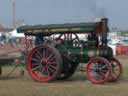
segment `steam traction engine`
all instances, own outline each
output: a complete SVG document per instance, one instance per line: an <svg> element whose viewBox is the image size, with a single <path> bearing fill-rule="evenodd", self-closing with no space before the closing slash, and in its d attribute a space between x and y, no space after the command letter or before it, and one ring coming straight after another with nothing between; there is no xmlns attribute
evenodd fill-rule
<svg viewBox="0 0 128 96"><path fill-rule="evenodd" d="M16 30L20 33L24 33L25 35L26 44L27 64L28 69L29 73L34 80L42 82L49 82L58 79L67 79L72 76L80 63L84 63L87 64L86 69L86 73L89 80L93 83L103 83L107 81L117 81L121 74L122 69L121 66L120 62L115 58L114 59L112 48L110 48L107 44L108 21L106 17L100 20L102 21L97 22L87 23L82 23L62 24L43 25L25 26L21 26ZM34 36L34 43L33 45L29 42L28 37L31 37L29 36ZM87 37L86 40L81 40L80 36L84 36L84 38ZM32 47L29 46L32 45Z"/></svg>

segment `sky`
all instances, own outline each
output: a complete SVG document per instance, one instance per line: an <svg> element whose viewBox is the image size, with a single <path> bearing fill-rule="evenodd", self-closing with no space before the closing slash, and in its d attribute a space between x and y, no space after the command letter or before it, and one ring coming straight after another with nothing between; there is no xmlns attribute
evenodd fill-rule
<svg viewBox="0 0 128 96"><path fill-rule="evenodd" d="M15 0L16 2L16 21L19 22L23 22L26 24L34 25L37 24L53 24L66 23L81 22L85 22L94 21L96 17L100 17L107 16L105 17L109 18L109 26L111 27L115 27L123 29L128 29L128 11L127 13L128 7L128 0ZM11 27L12 25L12 0L0 0L0 24Z"/></svg>

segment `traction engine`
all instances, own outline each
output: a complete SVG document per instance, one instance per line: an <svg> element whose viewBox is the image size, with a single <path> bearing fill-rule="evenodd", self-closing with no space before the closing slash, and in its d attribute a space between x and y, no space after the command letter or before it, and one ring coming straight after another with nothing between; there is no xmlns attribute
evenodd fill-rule
<svg viewBox="0 0 128 96"><path fill-rule="evenodd" d="M70 78L73 75L77 68L80 63L85 64L86 64L86 73L89 80L93 83L103 83L107 81L117 81L121 75L122 69L120 62L113 56L113 52L112 48L107 45L107 32L109 31L108 26L108 19L106 18L102 18L101 21L97 22L81 23L56 24L46 25L35 25L21 26L16 30L20 33L24 33L25 35L26 44L27 64L28 70L31 77L35 80L41 82L48 82L59 79L61 80ZM30 44L30 43L28 39L30 36L34 36L33 41L35 41ZM82 39L80 38L84 39L86 40L80 40Z"/></svg>

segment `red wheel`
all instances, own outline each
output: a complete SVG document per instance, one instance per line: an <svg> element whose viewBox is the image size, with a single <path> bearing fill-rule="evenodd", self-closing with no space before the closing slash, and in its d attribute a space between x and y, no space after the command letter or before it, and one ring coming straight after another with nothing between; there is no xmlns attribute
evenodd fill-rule
<svg viewBox="0 0 128 96"><path fill-rule="evenodd" d="M42 45L35 47L30 54L28 60L29 58L28 62L29 60L28 65L28 70L32 78L37 81L44 82L48 82L53 80L56 79L57 75L59 75L59 74L61 70L62 65L61 62L62 60L60 55L56 49L50 46L46 45Z"/></svg>
<svg viewBox="0 0 128 96"><path fill-rule="evenodd" d="M108 61L108 60L105 59L100 57L95 57L97 58L94 58L88 62L87 68L86 72L87 70L87 76L89 80L93 83L97 83L98 84L103 83L107 81L110 75L110 71L111 71L110 65Z"/></svg>
<svg viewBox="0 0 128 96"><path fill-rule="evenodd" d="M112 58L114 59L110 62L112 70L109 78L108 81L113 82L118 80L122 72L122 67L119 61L115 58Z"/></svg>

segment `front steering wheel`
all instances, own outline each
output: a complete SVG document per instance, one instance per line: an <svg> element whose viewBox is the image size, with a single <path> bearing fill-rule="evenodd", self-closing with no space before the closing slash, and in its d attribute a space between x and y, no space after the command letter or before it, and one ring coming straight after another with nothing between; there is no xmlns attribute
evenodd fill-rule
<svg viewBox="0 0 128 96"><path fill-rule="evenodd" d="M70 42L70 44L71 42L74 47L78 47L80 45L80 41L78 35L75 33L62 33L64 34L60 34L58 38L59 39Z"/></svg>

